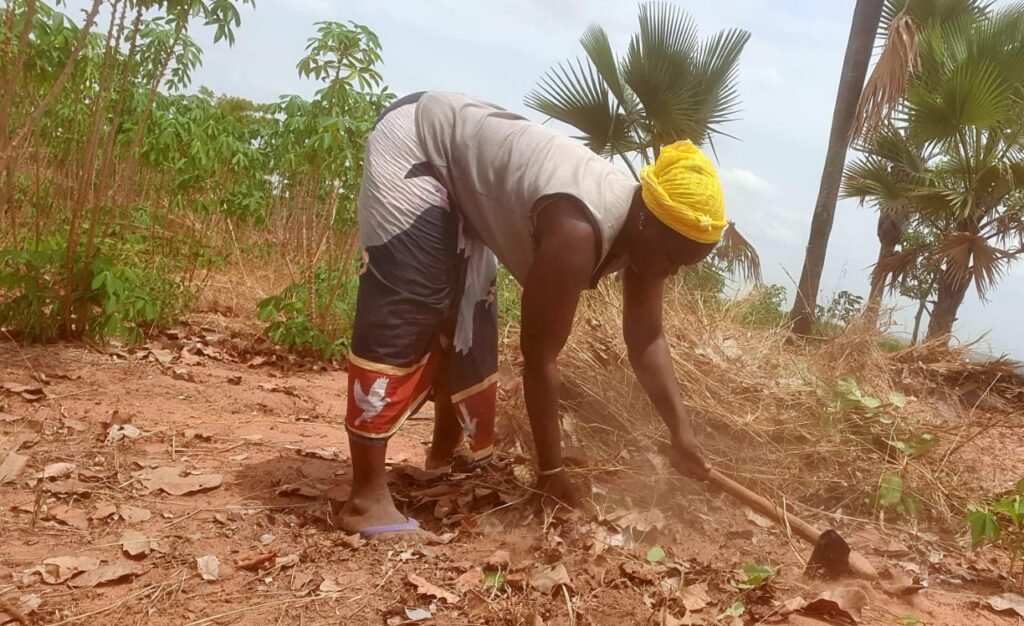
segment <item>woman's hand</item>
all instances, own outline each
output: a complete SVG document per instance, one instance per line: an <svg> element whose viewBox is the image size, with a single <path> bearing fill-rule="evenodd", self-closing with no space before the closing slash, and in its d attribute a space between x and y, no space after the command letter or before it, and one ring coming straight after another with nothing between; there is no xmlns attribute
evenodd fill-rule
<svg viewBox="0 0 1024 626"><path fill-rule="evenodd" d="M661 451L668 459L676 471L685 476L701 481L706 480L711 468L704 458L699 445L692 436L684 437L677 438L669 445L662 446Z"/></svg>

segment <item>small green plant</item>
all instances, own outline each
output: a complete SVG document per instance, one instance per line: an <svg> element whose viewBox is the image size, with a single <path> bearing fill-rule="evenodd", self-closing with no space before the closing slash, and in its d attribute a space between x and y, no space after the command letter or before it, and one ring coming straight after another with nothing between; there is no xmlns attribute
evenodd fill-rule
<svg viewBox="0 0 1024 626"><path fill-rule="evenodd" d="M666 553L664 549L660 546L653 546L648 552L646 556L647 561L652 564L657 563L661 561L666 557Z"/></svg>
<svg viewBox="0 0 1024 626"><path fill-rule="evenodd" d="M893 622L895 626L922 626L923 623L919 617L915 615L904 615L902 616L898 616L894 622Z"/></svg>
<svg viewBox="0 0 1024 626"><path fill-rule="evenodd" d="M312 280L294 283L288 286L278 294L266 298L257 304L257 313L259 320L270 322L264 330L265 336L275 344L299 352L314 353L325 359L335 359L344 356L349 346L349 337L353 318L358 280L355 271L344 272L320 266L313 273Z"/></svg>
<svg viewBox="0 0 1024 626"><path fill-rule="evenodd" d="M1016 578L1020 587L1024 590L1024 478L1016 483L1013 493L991 501L984 505L974 505L970 507L964 521L970 530L973 549L985 545L992 545L1004 551L1009 559L1008 577L1012 580Z"/></svg>
<svg viewBox="0 0 1024 626"><path fill-rule="evenodd" d="M504 266L499 266L497 277L497 298L499 310L499 318L503 324L519 324L521 315L521 298L522 288Z"/></svg>
<svg viewBox="0 0 1024 626"><path fill-rule="evenodd" d="M767 583L773 578L775 574L774 570L770 566L756 563L747 563L742 566L742 572L746 579L739 579L732 581L732 585L738 589L746 590L759 588Z"/></svg>
<svg viewBox="0 0 1024 626"><path fill-rule="evenodd" d="M787 298L786 287L779 285L772 284L755 288L748 296L738 303L740 321L746 325L756 328L770 328L778 326L784 323L787 315L784 309Z"/></svg>
<svg viewBox="0 0 1024 626"><path fill-rule="evenodd" d="M846 328L860 314L864 304L864 297L843 290L833 294L827 306L816 305L816 333L823 336L834 335Z"/></svg>
<svg viewBox="0 0 1024 626"><path fill-rule="evenodd" d="M916 422L902 414L907 401L905 396L898 392L891 393L885 401L877 397L866 394L852 378L842 378L837 383L832 394L831 413L836 417L839 425L897 466L896 470L885 471L880 478L878 489L871 499L871 504L878 510L891 509L915 518L922 508L922 500L908 489L903 480L903 470L910 461L928 454L940 441L934 433L920 431Z"/></svg>

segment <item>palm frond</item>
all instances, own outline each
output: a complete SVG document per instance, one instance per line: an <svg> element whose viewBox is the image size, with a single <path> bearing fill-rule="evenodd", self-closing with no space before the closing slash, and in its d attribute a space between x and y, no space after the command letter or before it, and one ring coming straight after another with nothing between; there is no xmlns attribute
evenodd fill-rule
<svg viewBox="0 0 1024 626"><path fill-rule="evenodd" d="M612 155L629 149L632 144L624 115L613 105L607 85L590 61L584 62L578 59L574 62L560 64L548 70L536 86L524 99L526 106L552 118L573 126L584 134L581 139L598 154Z"/></svg>
<svg viewBox="0 0 1024 626"><path fill-rule="evenodd" d="M734 119L739 107L738 74L740 56L750 38L750 32L738 29L727 29L716 34L704 42L697 56L695 78L701 82L697 93L703 96L698 115L709 134L721 132L720 127Z"/></svg>
<svg viewBox="0 0 1024 626"><path fill-rule="evenodd" d="M885 282L890 292L897 290L901 282L914 272L923 263L929 262L931 250L929 244L918 244L918 245L906 247L899 251L880 260L874 266L872 270L872 283L879 282Z"/></svg>
<svg viewBox="0 0 1024 626"><path fill-rule="evenodd" d="M904 10L892 20L883 50L862 92L851 133L851 138L855 141L862 141L873 136L884 123L889 119L892 112L903 100L906 94L909 76L920 66L917 39L917 22Z"/></svg>
<svg viewBox="0 0 1024 626"><path fill-rule="evenodd" d="M1011 261L1017 254L990 245L985 237L974 233L964 232L954 232L946 235L940 244L939 254L943 261L944 271L954 284L958 286L973 279L979 296L982 300L986 300L988 293L1000 279L1004 277Z"/></svg>
<svg viewBox="0 0 1024 626"><path fill-rule="evenodd" d="M756 250L753 246L737 229L734 222L730 222L724 233L721 241L715 249L713 255L725 268L729 273L738 276L745 281L761 285L762 277L760 259Z"/></svg>

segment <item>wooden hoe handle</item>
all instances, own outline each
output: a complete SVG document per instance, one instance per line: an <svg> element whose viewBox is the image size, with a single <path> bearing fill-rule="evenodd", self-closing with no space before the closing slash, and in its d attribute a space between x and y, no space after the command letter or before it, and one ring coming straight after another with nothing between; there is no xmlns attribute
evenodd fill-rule
<svg viewBox="0 0 1024 626"><path fill-rule="evenodd" d="M708 481L739 501L749 506L759 513L768 517L781 524L786 525L802 538L812 544L816 544L822 533L817 528L789 512L780 509L765 498L753 492L715 470L711 469L707 477ZM858 552L851 551L849 557L850 570L855 574L866 579L873 580L878 578L877 570Z"/></svg>

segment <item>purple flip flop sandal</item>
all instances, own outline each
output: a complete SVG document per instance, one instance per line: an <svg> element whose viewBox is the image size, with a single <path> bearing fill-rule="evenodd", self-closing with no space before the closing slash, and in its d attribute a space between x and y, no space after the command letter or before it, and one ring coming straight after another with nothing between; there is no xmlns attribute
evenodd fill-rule
<svg viewBox="0 0 1024 626"><path fill-rule="evenodd" d="M358 531L359 535L366 539L372 539L382 535L391 534L412 533L420 530L420 525L418 521L412 518L407 518L405 522L396 524L391 524L367 527Z"/></svg>

